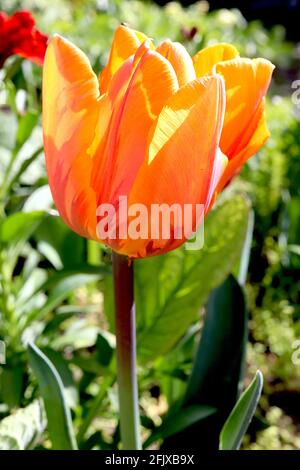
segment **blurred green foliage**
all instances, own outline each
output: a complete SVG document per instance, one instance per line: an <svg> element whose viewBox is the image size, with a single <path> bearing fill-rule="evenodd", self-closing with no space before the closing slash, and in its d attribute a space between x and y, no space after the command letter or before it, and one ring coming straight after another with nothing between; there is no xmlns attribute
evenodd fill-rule
<svg viewBox="0 0 300 470"><path fill-rule="evenodd" d="M208 220L207 248L220 257L217 267L214 257L203 251L196 260L179 250L169 255L144 262L145 270L137 266L137 304L141 313L138 319L140 348L139 377L143 431L145 440L154 428L160 437L169 420L174 423L172 412L184 397L202 325L198 311L207 299L210 290L222 282L230 272L235 272L245 233L249 207L241 193L249 195L255 214L255 224L246 289L250 317L247 361L248 379L259 366L265 378L264 390L258 413L249 430L244 446L251 449L300 448L299 422L300 367L293 358L295 340L300 339L299 279L300 257L300 141L299 110L291 101L292 81L299 77L299 53L296 46L285 41L283 28L278 26L267 32L259 22L247 23L238 10L221 10L209 13L207 2L201 1L184 10L176 1L162 9L151 2L113 0L1 0L1 8L10 13L20 8L32 10L40 29L49 34L57 32L68 37L88 54L96 71L100 71L107 59L114 29L122 21L158 40L168 37L183 42L191 54L208 44L220 41L232 42L244 56L262 56L274 62L277 68L267 105L267 118L272 135L265 147L252 159L225 193L219 205ZM14 56L0 73L0 215L1 338L6 344L6 365L1 367L0 382L1 445L16 448L50 447L51 430L45 433L45 419L36 380L28 366L27 343L34 341L53 364L62 378L67 406L71 411L79 448L115 448L119 442L115 380L115 343L112 319L110 253L76 236L61 221L54 212L47 182L42 150L41 113L41 69ZM209 229L211 219L227 237L219 244L213 229ZM24 419L32 422L30 434L23 435ZM205 268L215 273L206 286ZM184 313L181 321L178 300ZM159 427L169 409L167 420ZM11 412L24 407L11 417ZM161 328L154 328L157 320Z"/></svg>

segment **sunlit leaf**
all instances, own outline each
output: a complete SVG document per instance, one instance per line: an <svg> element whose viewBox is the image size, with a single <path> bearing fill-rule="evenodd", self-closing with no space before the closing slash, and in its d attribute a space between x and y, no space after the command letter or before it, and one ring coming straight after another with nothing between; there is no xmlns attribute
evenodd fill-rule
<svg viewBox="0 0 300 470"><path fill-rule="evenodd" d="M251 383L243 393L229 416L222 429L220 436L220 450L239 450L243 438L254 415L262 391L263 383L263 377L261 372L257 371L255 376Z"/></svg>
<svg viewBox="0 0 300 470"><path fill-rule="evenodd" d="M232 270L240 255L247 230L249 209L248 201L238 196L221 205L208 216L205 222L205 243L202 249L195 251L187 251L184 246L179 249L165 255L137 261L135 265L136 283L135 287L136 297L138 333L137 337L138 357L141 362L146 362L166 353L172 348L199 314L200 307L204 304L211 290L221 283Z"/></svg>
<svg viewBox="0 0 300 470"><path fill-rule="evenodd" d="M28 213L19 212L12 215L3 220L0 226L0 241L5 244L9 243L10 245L17 242L21 240L26 240L32 233L41 221L45 215L45 213L41 211L36 211Z"/></svg>

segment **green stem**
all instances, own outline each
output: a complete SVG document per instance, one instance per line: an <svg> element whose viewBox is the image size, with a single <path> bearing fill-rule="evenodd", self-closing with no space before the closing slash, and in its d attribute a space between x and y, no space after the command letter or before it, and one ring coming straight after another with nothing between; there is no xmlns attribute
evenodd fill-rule
<svg viewBox="0 0 300 470"><path fill-rule="evenodd" d="M141 443L139 427L138 391L137 382L136 359L136 338L135 311L133 289L133 262L126 257L113 253L113 269L114 283L116 328L117 350L117 374L119 394L120 422L120 426L122 446L123 450L137 450L141 449Z"/></svg>

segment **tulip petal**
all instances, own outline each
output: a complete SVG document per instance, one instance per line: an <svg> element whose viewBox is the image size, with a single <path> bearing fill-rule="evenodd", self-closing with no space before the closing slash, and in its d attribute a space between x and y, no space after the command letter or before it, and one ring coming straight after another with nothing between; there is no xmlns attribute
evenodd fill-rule
<svg viewBox="0 0 300 470"><path fill-rule="evenodd" d="M207 47L199 51L193 58L193 62L197 78L212 73L212 69L217 63L233 59L239 56L239 52L237 50L233 45L225 43L219 43Z"/></svg>
<svg viewBox="0 0 300 470"><path fill-rule="evenodd" d="M95 165L93 170L92 183L98 196L98 203L110 203L117 206L119 195L127 195L133 183L137 172L145 157L148 135L152 125L169 97L178 89L178 83L174 70L168 61L158 53L146 48L143 43L136 53L133 62L134 66L132 75L125 87L125 93L121 86L119 94L114 93L115 88L114 79L118 80L117 74L113 78L108 94L109 98L113 92L114 101L112 104L113 108L109 126L110 130L104 147L99 147L97 151L104 155L104 159L96 158L96 162L104 162L102 167ZM125 62L122 67L126 67Z"/></svg>
<svg viewBox="0 0 300 470"><path fill-rule="evenodd" d="M114 36L109 58L106 66L103 70L100 75L100 89L101 95L107 91L112 77L121 66L127 58L134 54L139 47L147 38L144 34L138 31L132 29L124 25L120 25L116 30Z"/></svg>
<svg viewBox="0 0 300 470"><path fill-rule="evenodd" d="M153 126L148 161L144 162L138 173L130 193L129 204L138 203L146 204L150 213L152 204L178 204L182 207L186 204L202 204L207 206L212 178L225 109L225 93L223 79L217 75L196 80L179 89L177 93L171 97L162 110ZM159 239L145 244L138 256L143 256L155 253L155 249L161 252L172 249L181 244L184 240L163 240ZM126 250L130 251L130 246L126 245Z"/></svg>
<svg viewBox="0 0 300 470"><path fill-rule="evenodd" d="M187 51L184 46L177 42L172 42L169 40L165 40L158 46L156 50L170 62L174 69L177 76L178 82L180 87L193 80L196 78L195 72L192 59Z"/></svg>
<svg viewBox="0 0 300 470"><path fill-rule="evenodd" d="M244 137L247 143L240 152L235 155L229 162L217 185L217 193L220 193L221 191L226 185L240 170L244 163L262 147L268 139L270 135L270 133L267 127L265 117L265 104L263 99L257 111L250 122Z"/></svg>
<svg viewBox="0 0 300 470"><path fill-rule="evenodd" d="M110 113L105 111L105 102L104 97L99 99L98 79L92 70L87 58L81 51L65 39L56 35L51 41L47 49L43 72L43 122L46 163L50 186L55 204L65 222L75 231L81 235L88 237L95 238L96 213L96 202L94 193L90 185L90 177L92 165L92 160L89 154L89 148L93 141L95 132L95 127L101 113L104 128L107 124L106 116Z"/></svg>
<svg viewBox="0 0 300 470"><path fill-rule="evenodd" d="M226 171L226 169L228 165L228 160L227 156L223 154L219 147L218 149L214 165L211 183L208 196L207 203L206 207L211 207L215 201L217 195L216 190L222 179L222 178Z"/></svg>
<svg viewBox="0 0 300 470"><path fill-rule="evenodd" d="M226 92L226 111L224 125L222 133L220 147L230 160L235 157L247 147L252 137L254 131L259 127L263 125L263 133L262 144L265 140L266 134L264 121L262 116L263 106L261 104L269 86L274 67L269 61L262 59L238 59L221 63L216 65L215 71L223 76L225 80ZM261 133L260 127L257 132ZM252 155L247 154L247 158Z"/></svg>

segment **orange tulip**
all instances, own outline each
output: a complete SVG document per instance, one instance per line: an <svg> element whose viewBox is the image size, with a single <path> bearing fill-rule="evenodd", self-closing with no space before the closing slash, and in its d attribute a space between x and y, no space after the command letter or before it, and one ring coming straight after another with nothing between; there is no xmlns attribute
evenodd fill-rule
<svg viewBox="0 0 300 470"><path fill-rule="evenodd" d="M195 231L200 220L194 206L202 204L206 214L216 193L228 182L241 166L264 142L269 135L264 120L264 99L270 80L273 68L271 63L263 59L251 60L238 58L237 51L230 45L220 44L203 50L192 59L181 44L165 41L156 48L146 35L121 25L116 31L108 62L98 80L84 54L67 40L55 35L47 48L43 74L43 122L46 162L49 182L56 207L66 224L81 235L107 244L117 252L133 257L143 257L166 252L182 244L188 237L186 233L176 236L184 224L182 213L170 215L170 236L166 239L160 231L156 238L150 230L152 205L166 205L182 208L189 204L193 205L191 231ZM138 205L148 209L146 236L138 238L129 236L128 228L135 218L129 209ZM114 222L116 230L107 238L99 236L98 225L104 219L99 207L110 204L118 215L115 219L106 217L107 223ZM122 220L121 197L126 199L126 218Z"/></svg>

